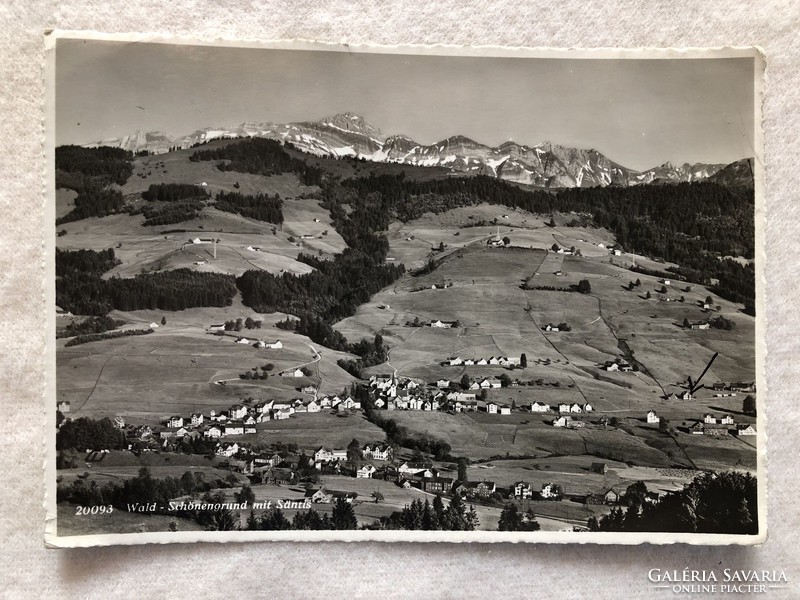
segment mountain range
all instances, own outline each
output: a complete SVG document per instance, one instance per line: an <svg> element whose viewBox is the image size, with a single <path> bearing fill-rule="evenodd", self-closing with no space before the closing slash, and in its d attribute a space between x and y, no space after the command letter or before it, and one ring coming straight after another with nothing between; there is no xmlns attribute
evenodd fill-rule
<svg viewBox="0 0 800 600"><path fill-rule="evenodd" d="M157 154L167 152L177 147L183 149L216 139L260 137L289 142L298 149L318 156L355 157L372 161L447 168L454 172L491 175L514 183L553 188L606 186L611 185L627 186L640 184L716 180L727 185L752 185L752 160L744 159L728 165L703 163L675 165L668 163L643 171L627 168L611 160L595 149L579 149L546 142L531 146L508 141L493 148L458 134L431 145L421 144L404 135L386 136L362 117L344 112L318 121L282 124L246 122L231 128L205 128L184 136L173 138L161 131L137 132L132 135L95 142L86 146L113 146L136 152L146 150Z"/></svg>

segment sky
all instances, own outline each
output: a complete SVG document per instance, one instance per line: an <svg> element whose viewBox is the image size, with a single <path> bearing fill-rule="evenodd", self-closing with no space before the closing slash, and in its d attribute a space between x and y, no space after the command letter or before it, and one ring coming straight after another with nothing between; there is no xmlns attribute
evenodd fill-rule
<svg viewBox="0 0 800 600"><path fill-rule="evenodd" d="M403 134L427 145L458 134L492 146L510 139L529 146L546 141L581 148L594 148L624 166L642 170L668 162L727 163L754 155L754 59L568 59L459 57L212 47L61 39L56 48L56 145L89 143L142 131L159 130L178 137L206 127L231 127L246 121L282 123L317 120L336 113L349 112L361 115L386 135Z"/></svg>

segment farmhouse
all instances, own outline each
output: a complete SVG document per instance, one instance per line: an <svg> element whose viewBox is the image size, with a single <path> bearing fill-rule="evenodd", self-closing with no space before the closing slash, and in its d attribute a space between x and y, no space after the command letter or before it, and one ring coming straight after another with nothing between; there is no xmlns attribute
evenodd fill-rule
<svg viewBox="0 0 800 600"><path fill-rule="evenodd" d="M651 410L647 412L646 417L646 422L649 424L657 424L661 421L657 414L654 410Z"/></svg>
<svg viewBox="0 0 800 600"><path fill-rule="evenodd" d="M356 478L372 478L377 470L373 465L367 464L358 469L356 473Z"/></svg>
<svg viewBox="0 0 800 600"><path fill-rule="evenodd" d="M727 436L729 432L728 426L723 424L704 424L703 434L713 436Z"/></svg>
<svg viewBox="0 0 800 600"><path fill-rule="evenodd" d="M604 496L604 500L606 504L613 505L618 504L620 500L620 494L613 488L608 489L603 496Z"/></svg>
<svg viewBox="0 0 800 600"><path fill-rule="evenodd" d="M510 415L511 413L511 407L509 406L500 406L499 409L499 414L504 415Z"/></svg>
<svg viewBox="0 0 800 600"><path fill-rule="evenodd" d="M572 417L568 416L561 416L553 421L552 425L555 427L571 427L573 421Z"/></svg>
<svg viewBox="0 0 800 600"><path fill-rule="evenodd" d="M377 444L371 446L370 444L364 446L363 453L364 458L369 458L375 460L381 460L383 461L392 459L393 453L392 446Z"/></svg>
<svg viewBox="0 0 800 600"><path fill-rule="evenodd" d="M497 414L499 406L499 405L493 402L490 402L486 404L486 411L490 414Z"/></svg>
<svg viewBox="0 0 800 600"><path fill-rule="evenodd" d="M280 349L284 346L280 340L275 340L277 341L269 342L259 342L264 345L262 347L269 349Z"/></svg>
<svg viewBox="0 0 800 600"><path fill-rule="evenodd" d="M203 413L193 413L191 416L191 424L193 427L197 427L201 425L202 425L204 418L202 414Z"/></svg>
<svg viewBox="0 0 800 600"><path fill-rule="evenodd" d="M496 491L496 486L495 482L483 480L485 481L475 482L465 481L456 486L453 491L463 496L473 496L486 498Z"/></svg>
<svg viewBox="0 0 800 600"><path fill-rule="evenodd" d="M247 408L242 405L233 405L229 410L229 415L231 419L242 419L247 413Z"/></svg>
<svg viewBox="0 0 800 600"><path fill-rule="evenodd" d="M450 384L450 381L446 379L440 379L436 382L435 386L441 389L445 389L449 388Z"/></svg>
<svg viewBox="0 0 800 600"><path fill-rule="evenodd" d="M577 403L573 403L570 407L569 412L579 414L583 412L583 409L581 405Z"/></svg>
<svg viewBox="0 0 800 600"><path fill-rule="evenodd" d="M710 329L710 324L707 322L700 322L696 323L691 323L689 327L693 330L706 330Z"/></svg>
<svg viewBox="0 0 800 600"><path fill-rule="evenodd" d="M608 467L606 463L599 462L595 462L591 464L591 469L593 472L605 475L608 471Z"/></svg>
<svg viewBox="0 0 800 600"><path fill-rule="evenodd" d="M235 423L229 422L222 426L222 431L224 436L235 435L244 435L244 425L241 423Z"/></svg>
<svg viewBox="0 0 800 600"><path fill-rule="evenodd" d="M218 426L212 425L204 431L204 436L209 438L214 439L221 437L222 433L222 429Z"/></svg>
<svg viewBox="0 0 800 600"><path fill-rule="evenodd" d="M234 442L235 443L223 443L216 446L215 452L218 456L222 456L231 457L235 455L239 452L239 448L238 444Z"/></svg>
<svg viewBox="0 0 800 600"><path fill-rule="evenodd" d="M304 374L301 368L297 368L293 370L282 371L280 374L281 377L303 377Z"/></svg>
<svg viewBox="0 0 800 600"><path fill-rule="evenodd" d="M540 497L545 500L552 499L557 499L563 497L563 491L560 485L553 483L546 483L542 485L540 493Z"/></svg>
<svg viewBox="0 0 800 600"><path fill-rule="evenodd" d="M558 412L561 413L569 413L570 411L570 405L565 403L559 403L558 408Z"/></svg>
<svg viewBox="0 0 800 600"><path fill-rule="evenodd" d="M183 427L184 423L183 417L179 416L172 416L168 421L167 426L171 428L178 428Z"/></svg>
<svg viewBox="0 0 800 600"><path fill-rule="evenodd" d="M315 413L319 412L321 408L319 404L314 400L312 400L305 405L306 411L306 412L311 413Z"/></svg>
<svg viewBox="0 0 800 600"><path fill-rule="evenodd" d="M531 404L530 409L530 413L545 413L550 411L550 406L546 404L536 401Z"/></svg>
<svg viewBox="0 0 800 600"><path fill-rule="evenodd" d="M430 328L452 328L457 326L458 321L449 321L435 320L430 323Z"/></svg>
<svg viewBox="0 0 800 600"><path fill-rule="evenodd" d="M533 490L531 484L523 481L519 481L514 484L511 489L512 494L515 498L524 499L530 499L533 495Z"/></svg>
<svg viewBox="0 0 800 600"><path fill-rule="evenodd" d="M718 419L712 414L705 414L703 420L704 424L711 424L734 425L735 423L734 419L732 415L725 415Z"/></svg>
<svg viewBox="0 0 800 600"><path fill-rule="evenodd" d="M69 413L70 411L70 402L66 401L59 401L57 404L57 410L63 414Z"/></svg>
<svg viewBox="0 0 800 600"><path fill-rule="evenodd" d="M755 428L752 424L738 424L736 430L736 435L741 436L746 436L757 435L757 432Z"/></svg>
<svg viewBox="0 0 800 600"><path fill-rule="evenodd" d="M430 494L446 494L451 490L453 482L452 478L442 477L425 477L415 476L411 481L412 486Z"/></svg>

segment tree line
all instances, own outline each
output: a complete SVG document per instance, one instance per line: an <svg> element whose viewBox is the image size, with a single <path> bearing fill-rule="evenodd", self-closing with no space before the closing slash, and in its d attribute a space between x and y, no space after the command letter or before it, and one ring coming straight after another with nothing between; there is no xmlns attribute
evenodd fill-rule
<svg viewBox="0 0 800 600"><path fill-rule="evenodd" d="M404 271L403 265L388 265L376 264L369 256L354 248L348 248L330 260L319 260L303 254L298 259L314 267L314 271L301 275L286 273L278 275L259 270L248 270L236 280L244 304L259 312L266 313L279 311L297 315L309 315L327 323L333 323L354 314L358 306L368 301L371 296L400 277Z"/></svg>
<svg viewBox="0 0 800 600"><path fill-rule="evenodd" d="M654 503L645 502L643 493L625 495L626 511L617 506L607 515L598 520L593 517L588 520L588 529L596 531L688 532L694 533L754 535L758 533L757 478L750 473L732 472L706 472L699 475L681 491L667 493ZM646 485L639 483L639 492L646 492Z"/></svg>
<svg viewBox="0 0 800 600"><path fill-rule="evenodd" d="M113 309L124 310L158 309L167 310L182 310L186 308L202 306L229 306L237 290L234 276L215 273L204 273L183 269L138 275L133 278L118 278L102 279L101 275L117 264L112 248L101 251L86 250L70 251L56 250L56 303L64 309L77 314L103 316Z"/></svg>
<svg viewBox="0 0 800 600"><path fill-rule="evenodd" d="M145 218L142 226L158 226L172 224L192 220L198 217L206 204L201 200L193 199L172 201L167 204L147 205L130 210L130 215L143 214Z"/></svg>
<svg viewBox="0 0 800 600"><path fill-rule="evenodd" d="M209 197L207 190L201 186L191 184L179 183L163 183L161 184L151 184L148 189L142 193L142 198L148 201L174 202L190 198L200 198L204 199Z"/></svg>
<svg viewBox="0 0 800 600"><path fill-rule="evenodd" d="M56 220L56 224L62 224L94 216L101 217L120 211L124 203L122 195L119 191L108 187L112 183L123 185L132 174L132 154L121 149L105 147L95 148L84 148L77 146L60 146L55 150L56 189L63 188L78 192L74 202L75 208L66 215Z"/></svg>
<svg viewBox="0 0 800 600"><path fill-rule="evenodd" d="M58 431L56 438L56 446L57 450L75 449L81 451L86 450L121 449L125 448L125 437L122 431L108 418L97 420L82 417L77 419L65 421Z"/></svg>
<svg viewBox="0 0 800 600"><path fill-rule="evenodd" d="M308 165L305 161L291 156L278 141L261 138L253 138L229 144L215 149L199 150L193 153L189 159L194 162L215 160L228 162L218 162L217 167L223 171L234 171L269 176L284 173L295 173L302 183L309 186L318 185L322 182L323 170L318 167Z"/></svg>
<svg viewBox="0 0 800 600"><path fill-rule="evenodd" d="M273 197L263 193L255 195L246 195L236 192L219 192L216 197L215 207L219 210L232 213L237 213L245 217L276 224L282 224L284 219L282 211L282 201L277 193Z"/></svg>
<svg viewBox="0 0 800 600"><path fill-rule="evenodd" d="M420 530L433 531L437 530L450 531L474 531L480 522L473 506L467 508L460 496L455 494L446 508L440 495L436 494L432 502L427 497L424 502L419 497L399 511L394 512L387 516L382 516L374 528L394 530Z"/></svg>

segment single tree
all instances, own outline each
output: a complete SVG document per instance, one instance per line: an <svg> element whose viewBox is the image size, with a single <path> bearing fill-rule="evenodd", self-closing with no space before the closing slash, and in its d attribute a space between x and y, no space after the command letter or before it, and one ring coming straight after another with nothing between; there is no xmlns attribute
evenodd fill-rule
<svg viewBox="0 0 800 600"><path fill-rule="evenodd" d="M519 511L516 504L507 504L503 509L501 513L498 525L498 531L518 531L522 528L523 520L523 516Z"/></svg>
<svg viewBox="0 0 800 600"><path fill-rule="evenodd" d="M167 322L165 316L162 316L161 323L162 326L165 326Z"/></svg>
<svg viewBox="0 0 800 600"><path fill-rule="evenodd" d="M746 413L746 414L755 416L757 414L757 410L756 399L752 395L748 395L743 399L742 412Z"/></svg>
<svg viewBox="0 0 800 600"><path fill-rule="evenodd" d="M525 353L522 353L520 357L520 365L522 368L526 368L527 366L527 358Z"/></svg>
<svg viewBox="0 0 800 600"><path fill-rule="evenodd" d="M646 299L650 299L651 298L651 294L648 290L645 296Z"/></svg>
<svg viewBox="0 0 800 600"><path fill-rule="evenodd" d="M591 287L590 283L587 279L583 279L579 281L577 288L578 292L585 294L591 293Z"/></svg>
<svg viewBox="0 0 800 600"><path fill-rule="evenodd" d="M244 485L239 492L235 494L235 499L237 503L244 503L251 504L256 500L255 494L250 485Z"/></svg>
<svg viewBox="0 0 800 600"><path fill-rule="evenodd" d="M684 318L683 325L684 328L690 328L690 323L688 319L689 318Z"/></svg>
<svg viewBox="0 0 800 600"><path fill-rule="evenodd" d="M502 238L502 241L505 246L507 246L511 244L511 240L510 239L508 236L506 236Z"/></svg>
<svg viewBox="0 0 800 600"><path fill-rule="evenodd" d="M468 481L468 472L467 468L469 463L468 458L460 457L457 461L457 465L458 481Z"/></svg>
<svg viewBox="0 0 800 600"><path fill-rule="evenodd" d="M471 379L467 373L464 373L460 381L461 386L463 390L469 389L469 387L471 383Z"/></svg>
<svg viewBox="0 0 800 600"><path fill-rule="evenodd" d="M334 506L331 517L333 529L340 530L347 530L356 529L358 524L353 507L345 498L339 497Z"/></svg>

